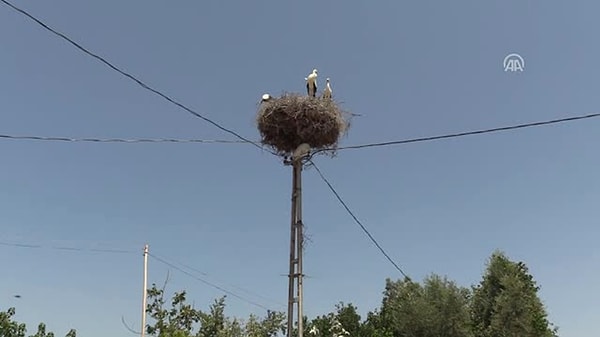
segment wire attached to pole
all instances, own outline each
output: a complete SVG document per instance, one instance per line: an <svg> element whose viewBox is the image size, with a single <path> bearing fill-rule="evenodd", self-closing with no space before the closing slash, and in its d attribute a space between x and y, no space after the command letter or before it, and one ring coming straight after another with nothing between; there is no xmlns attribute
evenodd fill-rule
<svg viewBox="0 0 600 337"><path fill-rule="evenodd" d="M326 177L324 175L315 163L311 159L312 168L313 166L321 178L326 184L330 190L345 209L346 211L360 227L363 231L389 262L402 274L405 278L410 280L410 278L400 267L389 255L378 242L371 234L357 217L348 206Z"/></svg>

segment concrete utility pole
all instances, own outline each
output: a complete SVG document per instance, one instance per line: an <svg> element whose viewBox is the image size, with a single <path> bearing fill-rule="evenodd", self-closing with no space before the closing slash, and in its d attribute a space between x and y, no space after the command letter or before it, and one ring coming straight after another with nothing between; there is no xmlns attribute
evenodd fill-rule
<svg viewBox="0 0 600 337"><path fill-rule="evenodd" d="M147 297L147 286L148 264L148 257L149 247L147 243L144 247L143 256L143 287L142 310L142 314L141 333L141 337L145 337L146 323L146 319L147 313L146 315Z"/></svg>
<svg viewBox="0 0 600 337"><path fill-rule="evenodd" d="M294 303L297 303L297 311L298 337L303 337L303 266L302 262L303 248L302 198L302 182L301 177L303 165L303 159L310 153L310 147L306 144L301 144L294 152L290 161L285 163L291 164L293 168L292 191L290 253L289 276L288 303L287 337L292 337L294 314ZM294 295L294 290L296 290L296 298Z"/></svg>

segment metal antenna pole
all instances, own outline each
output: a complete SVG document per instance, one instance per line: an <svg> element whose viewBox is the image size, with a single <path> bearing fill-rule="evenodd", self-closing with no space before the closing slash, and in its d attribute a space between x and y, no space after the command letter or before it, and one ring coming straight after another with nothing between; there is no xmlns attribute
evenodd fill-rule
<svg viewBox="0 0 600 337"><path fill-rule="evenodd" d="M144 247L143 258L144 262L143 269L143 287L142 310L142 314L141 333L141 337L145 337L146 323L146 319L147 313L146 315L147 297L147 286L148 264L148 257L149 247L147 243Z"/></svg>

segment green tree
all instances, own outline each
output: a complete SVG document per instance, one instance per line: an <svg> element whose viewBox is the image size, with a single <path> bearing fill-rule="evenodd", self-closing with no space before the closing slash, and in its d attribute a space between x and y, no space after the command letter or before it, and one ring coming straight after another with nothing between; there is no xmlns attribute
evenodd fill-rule
<svg viewBox="0 0 600 337"><path fill-rule="evenodd" d="M335 319L340 323L344 330L348 332L350 336L359 336L361 329L362 324L361 321L361 317L358 313L358 308L351 304L345 304L341 302L336 305L336 312Z"/></svg>
<svg viewBox="0 0 600 337"><path fill-rule="evenodd" d="M311 327L311 324L307 316L303 316L303 322L304 336L309 336L307 334ZM294 337L298 337L298 322L294 322L291 336ZM283 334L286 334L287 326L287 315L285 315L284 321L284 325L282 330Z"/></svg>
<svg viewBox="0 0 600 337"><path fill-rule="evenodd" d="M305 325L306 329L305 334L310 332L314 328L318 333L317 337L332 337L332 327L335 316L335 313L329 313L325 315L318 316L312 320L309 324Z"/></svg>
<svg viewBox="0 0 600 337"><path fill-rule="evenodd" d="M471 311L474 330L477 336L486 337L509 337L518 336L541 337L557 337L557 331L548 320L546 311L538 295L539 288L534 280L527 267L524 263L511 261L502 252L496 251L491 256L481 282L474 287Z"/></svg>
<svg viewBox="0 0 600 337"><path fill-rule="evenodd" d="M241 337L245 336L245 329L241 322L236 318L231 319L226 317L222 329L218 332L217 337Z"/></svg>
<svg viewBox="0 0 600 337"><path fill-rule="evenodd" d="M256 315L252 314L251 314L245 326L245 332L248 337L257 337L262 336L263 333L261 325L259 319Z"/></svg>
<svg viewBox="0 0 600 337"><path fill-rule="evenodd" d="M342 329L348 332L350 336L360 336L360 332L362 325L360 316L357 312L357 308L351 304L344 304L343 302L339 302L335 307L335 312L332 312L325 315L318 316L305 325L305 335L310 335L311 329L315 328L319 337L334 337L342 333Z"/></svg>
<svg viewBox="0 0 600 337"><path fill-rule="evenodd" d="M204 313L200 312L200 322L201 322L198 334L196 335L199 337L214 337L221 336L225 335L227 319L225 316L225 296L224 296L214 301L210 308L210 313Z"/></svg>
<svg viewBox="0 0 600 337"><path fill-rule="evenodd" d="M0 337L25 337L27 330L25 324L16 322L13 318L16 312L14 308L10 308L5 312L0 312ZM29 336L32 337L54 337L54 333L46 331L46 326L43 322L38 325L38 330L36 334ZM76 337L76 331L72 328L65 337Z"/></svg>
<svg viewBox="0 0 600 337"><path fill-rule="evenodd" d="M441 277L437 275L432 275L425 279L423 287L423 295L430 318L428 330L432 333L428 336L471 336L471 325L469 307L471 297L471 293L469 289L463 287L459 287L454 281L450 281L445 277Z"/></svg>
<svg viewBox="0 0 600 337"><path fill-rule="evenodd" d="M193 332L193 326L201 320L201 312L186 303L186 292L175 293L170 302L170 309L166 309L164 306L166 302L164 298L165 292L164 288L159 290L154 283L152 288L148 289L148 301L147 312L151 318L155 321L155 325L147 325L147 333L151 335L155 335L159 337L191 337Z"/></svg>
<svg viewBox="0 0 600 337"><path fill-rule="evenodd" d="M424 280L423 285L408 279L396 281L386 280L386 284L382 306L379 317L372 315L368 318L367 327L379 335L386 335L412 337L435 337L439 336L460 337L470 336L469 295L468 289L457 286L454 282L436 275L431 275Z"/></svg>
<svg viewBox="0 0 600 337"><path fill-rule="evenodd" d="M285 315L279 312L267 311L267 315L263 319L252 314L245 324L239 319L226 316L225 311L226 307L225 296L215 300L206 312L196 309L187 302L187 296L185 291L174 293L168 304L165 298L165 289L158 289L154 283L148 291L148 302L147 311L153 323L147 325L147 334L159 337L275 337L279 331L285 331Z"/></svg>
<svg viewBox="0 0 600 337"><path fill-rule="evenodd" d="M257 316L251 315L245 325L246 336L251 337L273 337L277 336L279 332L285 333L286 327L286 320L287 318L285 314L280 312L268 311L267 315L264 319L260 320Z"/></svg>
<svg viewBox="0 0 600 337"><path fill-rule="evenodd" d="M384 319L379 310L377 310L368 313L366 320L362 323L360 335L362 337L394 337L393 333L391 329L391 324L384 321Z"/></svg>
<svg viewBox="0 0 600 337"><path fill-rule="evenodd" d="M401 280L394 282L387 278L380 315L382 327L387 331L391 332L393 336L405 336L409 337L426 336L426 325L429 320L426 306L423 300L423 290L420 284L407 279Z"/></svg>
<svg viewBox="0 0 600 337"><path fill-rule="evenodd" d="M0 312L0 337L25 337L26 329L26 325L22 323L19 323L13 320L13 316L15 315L15 308L10 308L5 312Z"/></svg>
<svg viewBox="0 0 600 337"><path fill-rule="evenodd" d="M54 333L50 332L46 332L46 326L44 323L40 323L38 326L38 332L34 335L30 337L54 337Z"/></svg>

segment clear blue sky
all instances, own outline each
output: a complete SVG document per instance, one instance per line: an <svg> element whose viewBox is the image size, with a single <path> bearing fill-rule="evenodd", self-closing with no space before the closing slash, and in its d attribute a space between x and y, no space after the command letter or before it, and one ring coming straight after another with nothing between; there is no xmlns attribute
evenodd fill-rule
<svg viewBox="0 0 600 337"><path fill-rule="evenodd" d="M597 112L600 107L600 48L597 43L599 3L592 1L418 1L233 1L13 1L39 18L159 89L247 137L258 139L254 118L257 100L263 92L304 91L304 77L316 66L321 78L331 77L335 94L348 110L359 113L344 145L433 135ZM86 337L130 336L121 323L121 315L137 329L140 319L142 248L146 241L154 254L207 272L206 279L268 306L268 302L232 287L244 287L280 303L286 303L289 229L290 169L249 145L64 143L2 140L0 174L1 241L40 245L138 250L130 255L0 246L2 309L16 305L19 319L33 325L42 320L61 336L72 326ZM336 159L320 158L317 163L359 217L397 262L416 280L432 272L446 275L465 286L479 281L487 258L495 248L526 262L542 287L541 296L563 337L597 336L600 218L599 156L600 120L592 119L547 127L393 147L344 151ZM1 4L0 9L0 134L116 138L156 137L233 139L228 135L146 91ZM312 169L304 177L304 217L311 240L305 256L305 305L308 316L329 312L337 301L353 302L364 313L379 306L385 278L400 276L359 229ZM197 306L205 307L222 293L172 269L169 290L186 289ZM524 73L504 73L501 60L510 52L521 53L526 62ZM231 297L227 313L243 317L263 310ZM150 282L162 283L169 268L150 258Z"/></svg>

